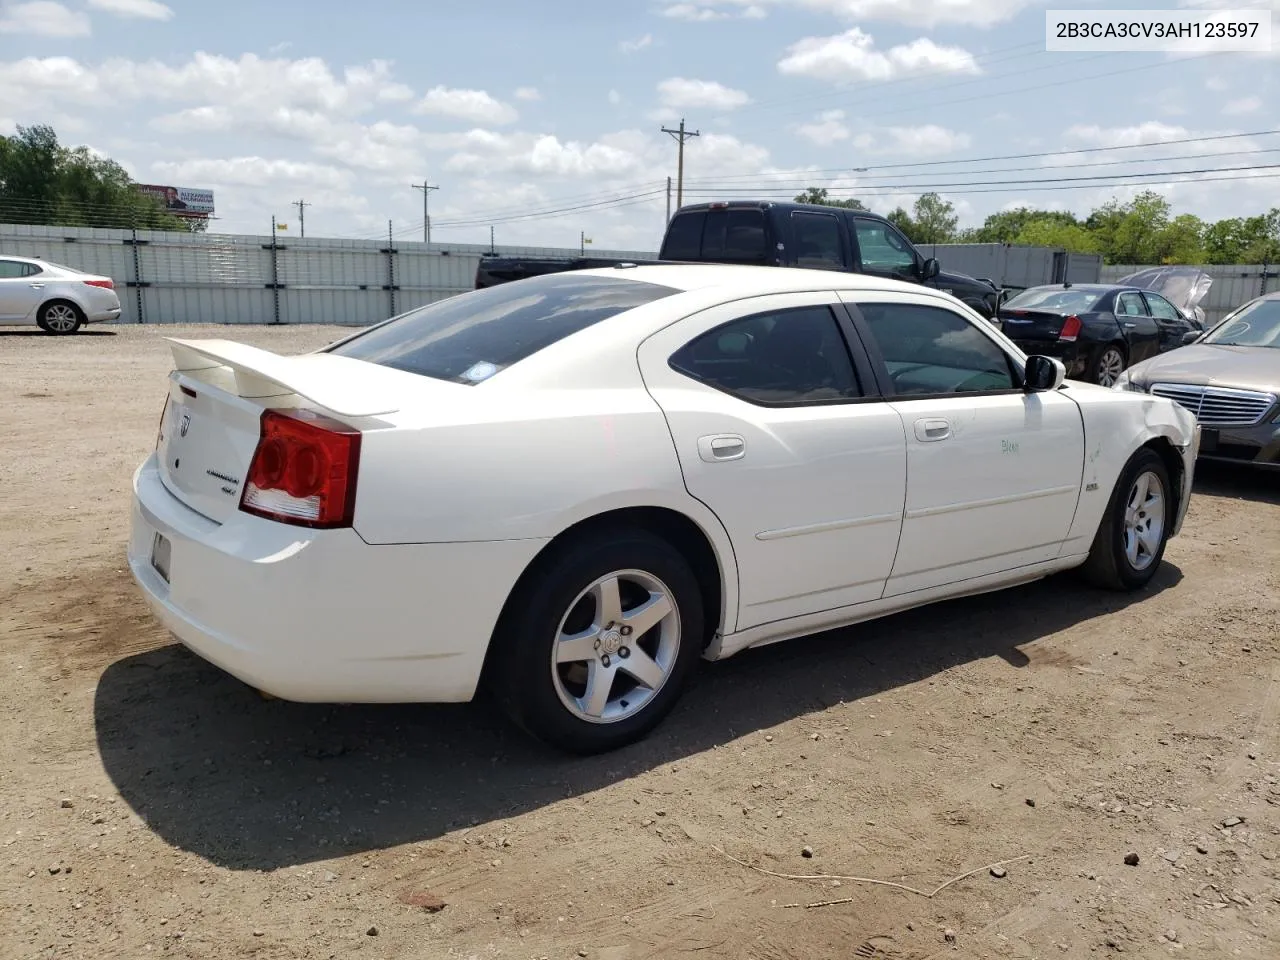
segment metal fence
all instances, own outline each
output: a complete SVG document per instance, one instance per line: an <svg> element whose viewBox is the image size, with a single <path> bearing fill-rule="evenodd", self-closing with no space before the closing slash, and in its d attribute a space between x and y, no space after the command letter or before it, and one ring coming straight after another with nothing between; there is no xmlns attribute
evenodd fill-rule
<svg viewBox="0 0 1280 960"><path fill-rule="evenodd" d="M115 278L122 305L122 323L314 323L364 325L472 289L480 257L491 252L506 256L579 256L580 249L547 248L413 242L293 238L0 224L0 254L37 257ZM945 270L988 278L1002 286L1020 288L1042 283L1114 281L1141 266L1102 266L1097 256L1071 255L1049 248L983 244L922 246L924 254L937 257ZM1215 279L1203 307L1212 321L1262 291L1280 289L1277 266L1205 266ZM627 260L656 259L654 252L591 250L589 256Z"/></svg>
<svg viewBox="0 0 1280 960"><path fill-rule="evenodd" d="M1204 301L1199 305L1204 309L1207 323L1215 323L1236 307L1259 295L1280 290L1280 265L1208 265L1201 268L1214 279ZM1125 276L1151 265L1109 265L1102 268L1102 282L1115 283Z"/></svg>
<svg viewBox="0 0 1280 960"><path fill-rule="evenodd" d="M364 325L474 288L476 270L482 255L491 252L508 256L579 256L580 250L434 243L289 238L0 224L0 254L34 257L114 278L122 307L121 323L313 323ZM592 250L591 256L625 259L653 258L653 253Z"/></svg>

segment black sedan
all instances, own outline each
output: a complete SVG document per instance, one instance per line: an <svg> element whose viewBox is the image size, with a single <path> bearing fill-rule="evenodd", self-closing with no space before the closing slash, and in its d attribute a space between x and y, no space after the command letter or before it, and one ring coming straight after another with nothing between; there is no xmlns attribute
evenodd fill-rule
<svg viewBox="0 0 1280 960"><path fill-rule="evenodd" d="M1199 334L1203 328L1164 297L1149 290L1119 285L1070 283L1030 287L1003 303L998 316L1003 331L1027 353L1053 356L1063 361L1069 377L1110 387L1130 365L1183 345L1189 333Z"/></svg>

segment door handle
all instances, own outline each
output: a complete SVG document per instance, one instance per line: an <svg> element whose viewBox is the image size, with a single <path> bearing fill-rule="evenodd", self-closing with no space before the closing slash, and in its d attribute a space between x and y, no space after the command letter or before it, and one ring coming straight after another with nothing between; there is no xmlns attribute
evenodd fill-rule
<svg viewBox="0 0 1280 960"><path fill-rule="evenodd" d="M915 421L915 435L920 442L933 442L946 439L951 436L951 428L948 420L937 418L928 418Z"/></svg>
<svg viewBox="0 0 1280 960"><path fill-rule="evenodd" d="M698 439L698 449L700 458L707 462L728 461L740 459L745 456L745 439L738 435L725 434L704 436Z"/></svg>
<svg viewBox="0 0 1280 960"><path fill-rule="evenodd" d="M1136 326L1136 322L1126 322L1122 325L1126 328L1133 328Z"/></svg>
<svg viewBox="0 0 1280 960"><path fill-rule="evenodd" d="M30 284L31 288L36 289L43 289L45 285L43 282L34 282Z"/></svg>

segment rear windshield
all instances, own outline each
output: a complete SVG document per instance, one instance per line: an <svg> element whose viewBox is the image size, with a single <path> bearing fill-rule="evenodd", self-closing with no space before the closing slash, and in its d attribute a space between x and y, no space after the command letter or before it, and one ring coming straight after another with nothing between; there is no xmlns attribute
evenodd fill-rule
<svg viewBox="0 0 1280 960"><path fill-rule="evenodd" d="M1058 287L1028 289L1007 301L1001 310L1036 310L1049 312L1077 314L1090 312L1103 296L1103 292L1075 289L1065 289Z"/></svg>
<svg viewBox="0 0 1280 960"><path fill-rule="evenodd" d="M331 348L330 352L430 377L466 384L480 383L505 368L558 341L603 320L678 292L673 288L627 279L569 273L531 278L463 294L433 303L369 330Z"/></svg>
<svg viewBox="0 0 1280 960"><path fill-rule="evenodd" d="M764 212L756 208L687 211L676 215L669 226L660 254L661 259L706 262L760 264L766 262L768 254Z"/></svg>

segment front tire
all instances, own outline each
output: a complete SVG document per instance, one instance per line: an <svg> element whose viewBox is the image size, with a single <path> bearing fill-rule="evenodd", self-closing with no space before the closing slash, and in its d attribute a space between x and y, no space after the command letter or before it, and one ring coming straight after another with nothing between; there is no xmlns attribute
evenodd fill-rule
<svg viewBox="0 0 1280 960"><path fill-rule="evenodd" d="M599 531L570 542L539 561L538 567L513 594L495 631L489 666L493 686L510 717L533 736L570 753L593 754L621 747L644 738L673 708L703 648L703 604L698 580L684 557L666 541L639 530Z"/></svg>
<svg viewBox="0 0 1280 960"><path fill-rule="evenodd" d="M52 301L41 306L37 315L37 322L41 329L53 335L70 335L76 333L85 321L84 314L77 306L67 301Z"/></svg>
<svg viewBox="0 0 1280 960"><path fill-rule="evenodd" d="M1113 590L1130 591L1142 588L1153 578L1161 563L1174 517L1173 495L1168 471L1161 457L1149 448L1144 448L1132 457L1119 477L1081 573L1094 585Z"/></svg>

